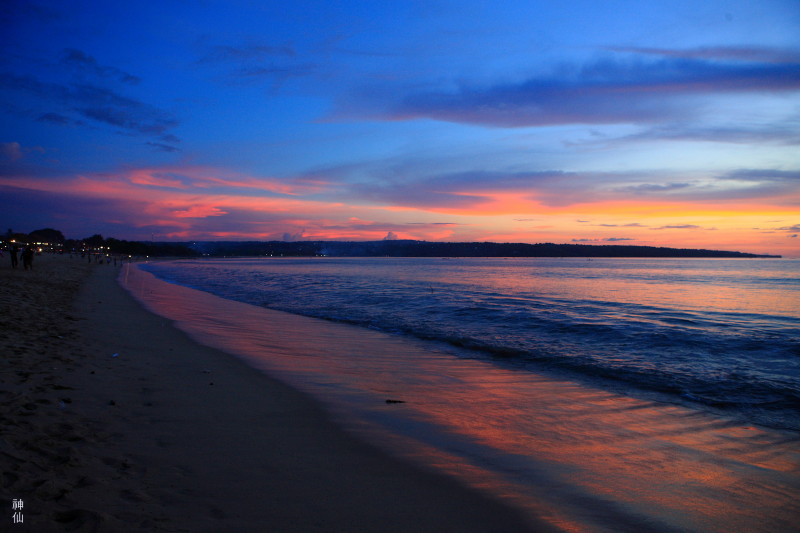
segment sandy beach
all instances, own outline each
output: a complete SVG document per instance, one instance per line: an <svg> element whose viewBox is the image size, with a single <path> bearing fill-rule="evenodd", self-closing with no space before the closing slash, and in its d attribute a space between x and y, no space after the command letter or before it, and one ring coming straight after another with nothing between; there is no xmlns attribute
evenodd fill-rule
<svg viewBox="0 0 800 533"><path fill-rule="evenodd" d="M0 446L3 503L7 511L3 531L315 531L502 532L552 529L448 478L415 467L375 449L337 427L313 400L224 353L195 343L165 320L146 311L116 281L119 270L112 265L98 265L65 256L37 256L33 271L13 270L5 262L0 269L0 344L3 354L0 372L0 400L3 431ZM19 523L12 523L12 501L23 501Z"/></svg>

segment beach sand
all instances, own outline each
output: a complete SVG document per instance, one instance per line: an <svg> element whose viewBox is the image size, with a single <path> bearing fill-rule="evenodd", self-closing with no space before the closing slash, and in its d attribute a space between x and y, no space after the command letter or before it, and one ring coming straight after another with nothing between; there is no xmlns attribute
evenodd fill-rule
<svg viewBox="0 0 800 533"><path fill-rule="evenodd" d="M422 470L377 450L337 427L313 400L227 354L195 343L164 319L145 311L116 281L119 270L112 265L98 265L65 256L37 256L32 273L0 266L0 424L0 467L2 499L6 510L0 529L12 531L203 531L478 532L548 531L553 529L446 477ZM12 500L23 500L22 523L12 523Z"/></svg>

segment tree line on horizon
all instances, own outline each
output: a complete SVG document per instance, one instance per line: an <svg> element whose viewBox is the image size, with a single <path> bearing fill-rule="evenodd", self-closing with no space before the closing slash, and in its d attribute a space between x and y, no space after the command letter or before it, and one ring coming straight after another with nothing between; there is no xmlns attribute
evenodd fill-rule
<svg viewBox="0 0 800 533"><path fill-rule="evenodd" d="M51 251L80 252L88 250L105 250L110 253L140 256L172 256L183 257L212 256L219 257L228 256L317 257L324 256L347 257L580 257L719 258L778 258L782 256L717 250L691 249L629 245L599 245L542 243L440 242L409 240L353 241L219 241L161 242L129 241L103 237L99 233L83 239L66 239L60 231L50 228L46 228L26 234L13 232L10 228L5 236L6 246L11 240L21 243L49 243Z"/></svg>
<svg viewBox="0 0 800 533"><path fill-rule="evenodd" d="M167 256L190 257L200 255L184 243L161 243L123 240L112 238L104 238L99 233L83 239L66 239L61 231L50 228L45 228L27 233L16 233L9 229L4 236L2 246L7 247L13 242L23 246L28 244L45 243L47 251L67 253L102 252L135 256Z"/></svg>

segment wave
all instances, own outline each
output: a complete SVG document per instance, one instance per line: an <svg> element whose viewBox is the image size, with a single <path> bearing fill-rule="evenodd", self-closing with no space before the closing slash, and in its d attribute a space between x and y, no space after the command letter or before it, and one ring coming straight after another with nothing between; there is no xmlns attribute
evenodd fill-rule
<svg viewBox="0 0 800 533"><path fill-rule="evenodd" d="M720 307L678 307L672 294L657 299L651 294L642 301L603 299L574 290L561 280L561 293L548 286L531 284L530 274L523 269L499 273L475 263L455 268L462 279L430 275L426 269L384 269L376 274L371 263L339 262L321 269L313 262L243 263L219 262L152 264L145 268L163 279L248 303L312 317L347 323L436 342L458 356L483 357L524 370L569 372L571 376L603 383L618 390L651 392L715 409L734 412L766 424L800 430L800 317L763 313L764 306L741 311ZM631 275L628 265L621 268L616 279L606 264L602 280L617 288L626 286ZM712 294L702 277L690 289ZM535 280L558 279L558 272L550 271ZM586 292L584 276L572 285ZM682 274L680 284L667 287L684 289L686 275ZM636 271L635 277L647 280L647 272Z"/></svg>

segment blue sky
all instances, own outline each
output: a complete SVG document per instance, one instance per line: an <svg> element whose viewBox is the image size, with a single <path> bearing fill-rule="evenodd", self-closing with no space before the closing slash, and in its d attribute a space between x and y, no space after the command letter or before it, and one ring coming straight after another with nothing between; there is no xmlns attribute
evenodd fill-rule
<svg viewBox="0 0 800 533"><path fill-rule="evenodd" d="M53 226L73 238L97 233L127 239L415 239L612 243L719 248L797 254L800 225L800 1L625 2L326 2L166 1L131 4L114 2L11 2L0 7L0 202L4 207L0 222L20 232Z"/></svg>

